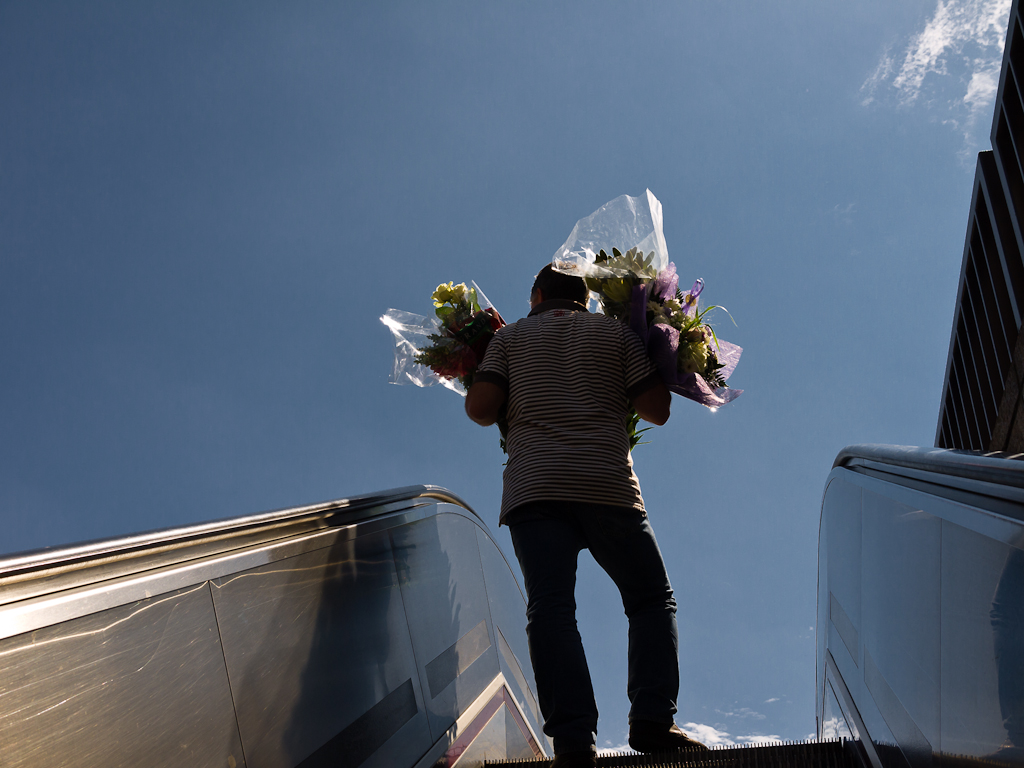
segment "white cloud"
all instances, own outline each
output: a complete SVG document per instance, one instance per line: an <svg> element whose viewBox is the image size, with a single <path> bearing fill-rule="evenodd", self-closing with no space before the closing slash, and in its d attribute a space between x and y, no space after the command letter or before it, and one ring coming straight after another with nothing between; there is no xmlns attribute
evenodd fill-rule
<svg viewBox="0 0 1024 768"><path fill-rule="evenodd" d="M779 744L783 741L776 735L772 735L757 733L735 736L726 731L707 724L699 724L690 722L679 727L691 737L702 742L709 747L732 747L756 744Z"/></svg>
<svg viewBox="0 0 1024 768"><path fill-rule="evenodd" d="M848 203L845 205L836 204L831 211L832 216L835 221L848 225L852 224L854 215L856 211L856 203Z"/></svg>
<svg viewBox="0 0 1024 768"><path fill-rule="evenodd" d="M725 711L717 709L713 711L726 717L751 718L761 720L765 719L766 716L753 710L748 707L742 707L732 711Z"/></svg>
<svg viewBox="0 0 1024 768"><path fill-rule="evenodd" d="M777 735L769 735L757 733L748 735L736 737L738 742L749 745L782 744L783 740Z"/></svg>
<svg viewBox="0 0 1024 768"><path fill-rule="evenodd" d="M876 68L861 87L861 93L865 95L861 103L866 106L872 103L875 99L875 92L879 86L891 78L894 71L894 60L889 54L888 49L882 56Z"/></svg>
<svg viewBox="0 0 1024 768"><path fill-rule="evenodd" d="M975 65L1001 61L1007 20L1012 0L939 0L935 13L923 30L911 42L899 72L893 81L893 86L905 101L917 100L925 78L930 73L946 75L951 57L964 55L972 47L979 47L986 55L972 61Z"/></svg>
<svg viewBox="0 0 1024 768"><path fill-rule="evenodd" d="M1001 65L1001 63L990 64L987 68L977 70L972 73L963 102L972 113L978 113L992 104L997 92Z"/></svg>
<svg viewBox="0 0 1024 768"><path fill-rule="evenodd" d="M967 146L973 144L973 130L979 118L989 114L997 89L1011 0L938 0L935 11L922 30L911 38L901 54L893 54L891 48L883 52L878 63L861 87L862 104L866 106L880 100L889 88L898 106L907 107L919 103L940 114L942 121L963 132Z"/></svg>
<svg viewBox="0 0 1024 768"><path fill-rule="evenodd" d="M686 723L680 727L688 735L700 741L709 747L718 746L736 746L736 742L732 738L728 732L716 728L710 725L693 723Z"/></svg>
<svg viewBox="0 0 1024 768"><path fill-rule="evenodd" d="M780 699L779 697L772 697L765 701L764 703L773 703L781 700Z"/></svg>
<svg viewBox="0 0 1024 768"><path fill-rule="evenodd" d="M734 736L724 729L712 725L689 722L679 726L687 735L710 747L726 748L765 744L779 744L784 743L778 735L761 733L757 732ZM628 744L622 744L598 749L598 755L608 755L632 751ZM816 740L815 734L810 734L806 740Z"/></svg>

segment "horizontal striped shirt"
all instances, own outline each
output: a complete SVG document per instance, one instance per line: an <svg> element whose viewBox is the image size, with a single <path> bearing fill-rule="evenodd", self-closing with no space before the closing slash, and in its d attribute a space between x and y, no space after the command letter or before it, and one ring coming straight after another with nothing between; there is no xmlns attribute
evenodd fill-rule
<svg viewBox="0 0 1024 768"><path fill-rule="evenodd" d="M497 331L475 375L474 382L490 382L503 388L507 395L507 439L508 461L504 473L500 523L508 522L509 513L525 503L543 500L580 501L644 509L639 482L633 470L627 428L630 401L661 381L635 333L622 323L607 316L588 312L582 305L566 300L549 300L538 305L529 316Z"/></svg>

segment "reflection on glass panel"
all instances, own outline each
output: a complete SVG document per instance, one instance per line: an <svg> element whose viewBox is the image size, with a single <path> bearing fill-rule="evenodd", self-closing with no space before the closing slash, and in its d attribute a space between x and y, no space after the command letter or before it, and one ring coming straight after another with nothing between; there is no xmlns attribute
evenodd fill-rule
<svg viewBox="0 0 1024 768"><path fill-rule="evenodd" d="M1015 661L1012 649L1006 663L998 664L1002 654L997 653L997 642L1012 648L1016 633L1019 647L1019 612L1004 598L1013 585L1014 569L1007 558L1009 548L999 542L967 529L944 521L942 532L942 720L943 734L941 748L944 753L981 757L997 749L1007 736L1001 705L1010 712L1012 700L1020 698L1012 693L1015 684L1004 685L999 672L1010 670L1016 661L1019 668L1020 650ZM1017 589L1017 606L1020 602L1020 593Z"/></svg>
<svg viewBox="0 0 1024 768"><path fill-rule="evenodd" d="M363 717L371 717L381 741L411 720L404 742L410 755L421 754L432 742L415 688L416 667L387 532L352 538L339 537L333 545L216 580L213 590L248 768L289 768L330 745L344 745L346 729Z"/></svg>
<svg viewBox="0 0 1024 768"><path fill-rule="evenodd" d="M1024 551L1015 548L1011 548L1004 565L992 603L991 618L997 669L1000 709L1007 738L998 756L1004 758L1012 756L1015 762L1024 762L1024 599Z"/></svg>
<svg viewBox="0 0 1024 768"><path fill-rule="evenodd" d="M830 683L825 684L825 693L824 714L820 737L823 740L843 738L853 740L853 733L847 722Z"/></svg>
<svg viewBox="0 0 1024 768"><path fill-rule="evenodd" d="M827 563L828 590L843 607L853 628L859 631L861 623L862 508L862 489L840 478L835 478L829 485L825 501L828 518L827 540L829 553ZM852 656L857 657L856 648Z"/></svg>
<svg viewBox="0 0 1024 768"><path fill-rule="evenodd" d="M484 760L495 760L505 757L506 739L506 728L505 707L501 705L487 723L454 764L458 768L475 768L482 765Z"/></svg>
<svg viewBox="0 0 1024 768"><path fill-rule="evenodd" d="M477 529L477 536L491 614L497 631L496 640L503 672L520 706L536 733L541 734L541 718L538 704L535 698L535 685L525 629L526 623L526 603L515 577L495 543L482 529Z"/></svg>
<svg viewBox="0 0 1024 768"><path fill-rule="evenodd" d="M832 628L829 620L831 604L834 599L844 606L845 615L857 633L861 625L861 511L862 489L839 473L830 479L823 500L819 544L816 648L818 677L816 690L823 691L825 662L825 647ZM855 666L859 657L859 648L850 648L849 660Z"/></svg>
<svg viewBox="0 0 1024 768"><path fill-rule="evenodd" d="M535 754L521 731L507 705L503 703L454 764L455 768L478 768L486 760L509 759L535 759Z"/></svg>
<svg viewBox="0 0 1024 768"><path fill-rule="evenodd" d="M865 662L865 682L870 689L872 680L878 682L872 695L889 728L909 750L929 752L940 743L940 654L941 520L921 509L901 503L864 489L862 503L861 640ZM868 655L877 669L878 675L868 675ZM862 711L866 726L874 733L868 716Z"/></svg>
<svg viewBox="0 0 1024 768"><path fill-rule="evenodd" d="M506 721L506 754L509 759L535 759L536 755L526 736L516 722L513 715L506 705L503 710Z"/></svg>
<svg viewBox="0 0 1024 768"><path fill-rule="evenodd" d="M436 516L391 530L396 568L416 658L420 661L423 678L421 687L426 693L425 702L433 738L438 739L499 673L499 663L493 637L486 631L489 609L477 541L477 524L459 513L439 512ZM456 668L462 671L441 690L431 691L426 667L450 654L465 662L459 641L482 624L486 636L486 645L470 645L478 650L483 647L483 653L475 655L468 667L458 662Z"/></svg>

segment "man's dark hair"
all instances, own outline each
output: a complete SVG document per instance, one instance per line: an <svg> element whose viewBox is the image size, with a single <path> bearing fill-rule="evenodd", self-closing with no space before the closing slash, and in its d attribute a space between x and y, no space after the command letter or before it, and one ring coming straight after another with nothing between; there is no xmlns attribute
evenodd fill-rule
<svg viewBox="0 0 1024 768"><path fill-rule="evenodd" d="M587 304L589 292L585 282L582 278L555 271L549 263L537 275L531 292L531 296L539 290L543 296L544 300L561 299Z"/></svg>

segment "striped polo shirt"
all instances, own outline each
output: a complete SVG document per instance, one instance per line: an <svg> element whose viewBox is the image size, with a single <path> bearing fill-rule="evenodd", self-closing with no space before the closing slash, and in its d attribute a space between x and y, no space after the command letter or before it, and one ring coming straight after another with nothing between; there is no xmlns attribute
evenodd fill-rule
<svg viewBox="0 0 1024 768"><path fill-rule="evenodd" d="M507 464L504 472L500 524L508 523L509 513L524 503L543 500L580 501L644 509L639 482L633 470L627 428L630 400L661 381L636 334L623 323L604 315L590 313L579 303L556 299L541 303L526 317L497 331L475 375L474 382L489 382L502 387L507 395Z"/></svg>

